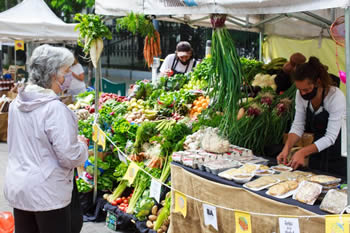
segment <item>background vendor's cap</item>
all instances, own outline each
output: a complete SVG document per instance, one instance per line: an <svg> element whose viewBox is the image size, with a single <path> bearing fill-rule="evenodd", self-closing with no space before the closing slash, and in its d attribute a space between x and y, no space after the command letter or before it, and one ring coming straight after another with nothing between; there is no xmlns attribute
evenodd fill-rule
<svg viewBox="0 0 350 233"><path fill-rule="evenodd" d="M178 43L176 47L177 55L180 56L185 56L189 54L191 51L192 53L192 48L189 42L185 41L182 41Z"/></svg>

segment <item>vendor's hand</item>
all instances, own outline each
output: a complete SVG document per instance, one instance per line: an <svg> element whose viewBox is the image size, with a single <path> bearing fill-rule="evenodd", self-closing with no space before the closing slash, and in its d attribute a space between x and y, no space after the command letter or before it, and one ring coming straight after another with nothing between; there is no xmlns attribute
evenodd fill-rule
<svg viewBox="0 0 350 233"><path fill-rule="evenodd" d="M283 150L282 149L282 153L281 151L279 155L278 155L276 159L277 159L277 163L280 164L285 164L286 166L287 162L287 157L289 153L287 151Z"/></svg>
<svg viewBox="0 0 350 233"><path fill-rule="evenodd" d="M294 170L295 170L301 166L304 166L305 164L305 159L306 155L300 150L298 151L292 156L291 160L288 164L288 166L292 167L293 169Z"/></svg>
<svg viewBox="0 0 350 233"><path fill-rule="evenodd" d="M77 137L79 141L85 143L87 146L89 141L89 140L83 136L82 135L78 135Z"/></svg>
<svg viewBox="0 0 350 233"><path fill-rule="evenodd" d="M167 69L165 72L165 73L168 77L172 76L174 72L170 69Z"/></svg>

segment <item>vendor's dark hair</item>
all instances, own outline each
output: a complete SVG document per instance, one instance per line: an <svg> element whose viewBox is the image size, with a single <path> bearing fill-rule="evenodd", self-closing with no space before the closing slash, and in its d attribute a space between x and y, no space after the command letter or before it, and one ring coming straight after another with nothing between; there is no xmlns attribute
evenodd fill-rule
<svg viewBox="0 0 350 233"><path fill-rule="evenodd" d="M319 78L323 88L328 88L331 84L331 80L329 76L327 71L327 67L322 64L319 60L319 59L313 56L311 56L308 62L303 64L297 65L295 71L292 75L293 79L296 81L303 81L307 79L314 83L316 83Z"/></svg>

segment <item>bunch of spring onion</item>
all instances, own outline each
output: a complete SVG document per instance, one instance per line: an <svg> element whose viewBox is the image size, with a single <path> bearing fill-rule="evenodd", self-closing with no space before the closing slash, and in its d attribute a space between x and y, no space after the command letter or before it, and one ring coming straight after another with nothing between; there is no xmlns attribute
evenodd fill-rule
<svg viewBox="0 0 350 233"><path fill-rule="evenodd" d="M212 61L215 72L209 79L209 87L211 88L210 97L211 99L215 100L215 104L211 109L215 111L220 111L224 113L224 115L219 127L221 133L231 141L235 130L237 118L237 114L239 107L239 99L242 98L241 87L243 80L242 70L239 55L238 57L234 43L230 34L224 25L226 19L226 15L216 15L211 15L211 22L213 27L212 42Z"/></svg>

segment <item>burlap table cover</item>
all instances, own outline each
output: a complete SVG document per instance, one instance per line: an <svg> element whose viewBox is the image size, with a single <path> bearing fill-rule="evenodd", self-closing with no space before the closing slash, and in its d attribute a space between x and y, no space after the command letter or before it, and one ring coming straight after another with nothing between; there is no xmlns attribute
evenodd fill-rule
<svg viewBox="0 0 350 233"><path fill-rule="evenodd" d="M172 187L177 190L184 193L204 201L218 205L249 212L284 215L303 216L315 216L316 214L296 206L286 204L263 197L242 188L238 188L213 182L193 174L178 166L172 164L171 169ZM174 213L174 202L172 202L170 233L205 233L210 232L235 233L235 217L233 211L217 208L218 227L220 231L216 231L212 226L209 227L204 225L204 220L202 204L187 197L187 215L185 219L181 213ZM251 215L252 229L252 233L266 233L279 232L278 217ZM318 233L325 232L325 220L321 217L315 218L299 218L300 233ZM174 201L174 192L172 192L172 197Z"/></svg>

